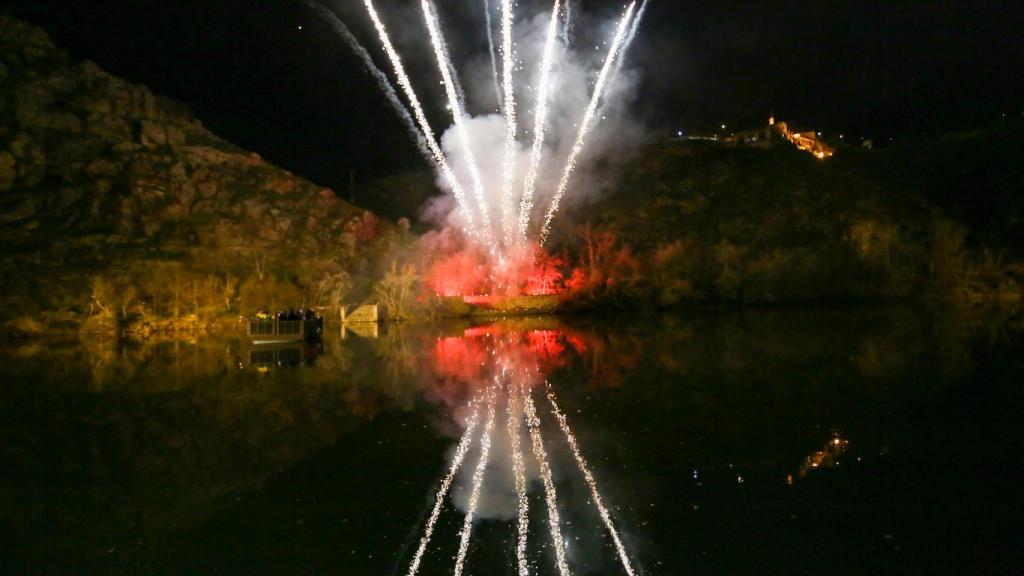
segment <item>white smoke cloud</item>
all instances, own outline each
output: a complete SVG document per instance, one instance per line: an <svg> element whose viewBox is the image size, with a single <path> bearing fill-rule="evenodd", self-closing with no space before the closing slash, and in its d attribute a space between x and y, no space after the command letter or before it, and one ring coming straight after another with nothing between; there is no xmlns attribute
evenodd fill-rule
<svg viewBox="0 0 1024 576"><path fill-rule="evenodd" d="M581 43L573 50L559 38L551 73L551 87L544 158L537 184L531 229L535 230L557 184L592 93L597 74L604 59L617 22L613 19L593 25L602 31L595 37L608 37L606 42ZM466 86L469 114L476 112L465 124L482 179L491 222L497 230L500 225L500 201L506 128L502 116L496 113L497 99L489 55L485 53L469 58L460 73ZM629 114L629 105L633 102L639 74L625 65L607 88L603 107L585 148L583 161L573 176L565 202L571 203L594 198L611 183L587 169L597 159L614 160L618 151L639 141L643 136L644 128L641 122ZM529 159L529 148L533 142L532 128L541 60L550 16L548 11L520 18L514 29L517 62L516 95L519 123L515 185L517 207ZM471 180L466 154L452 124L441 136L441 145L459 180L467 185ZM465 223L461 216L454 214L455 202L441 198L427 204L421 214L423 220L446 226L464 227ZM446 182L438 180L439 188L447 190Z"/></svg>

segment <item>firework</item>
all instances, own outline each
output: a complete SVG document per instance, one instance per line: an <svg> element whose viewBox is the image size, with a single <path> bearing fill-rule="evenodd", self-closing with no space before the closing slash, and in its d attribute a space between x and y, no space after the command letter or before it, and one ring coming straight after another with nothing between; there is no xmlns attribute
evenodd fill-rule
<svg viewBox="0 0 1024 576"><path fill-rule="evenodd" d="M438 144L418 98L407 75L399 55L395 49L384 25L374 7L372 0L364 0L364 4L377 32L383 47L391 63L399 84L406 96L436 165L451 188L458 204L466 218L469 231L472 236L478 237L479 233L476 228L472 211L468 205L462 187L451 168Z"/></svg>
<svg viewBox="0 0 1024 576"><path fill-rule="evenodd" d="M503 104L505 123L505 140L503 162L502 192L500 206L506 246L512 247L516 228L516 224L512 214L514 204L513 197L513 180L515 168L516 142L517 135L516 104L514 96L514 51L512 37L513 16L512 0L502 0L501 9L502 56Z"/></svg>
<svg viewBox="0 0 1024 576"><path fill-rule="evenodd" d="M424 535L409 567L408 576L413 576L417 573L423 556L428 545L448 491L455 476L460 468L471 443L473 432L478 424L479 414L479 405L476 405L458 445L452 463L437 492L435 503L424 530ZM469 404L478 404L475 399Z"/></svg>
<svg viewBox="0 0 1024 576"><path fill-rule="evenodd" d="M562 176L543 221L540 234L539 242L542 246L547 238L550 228L550 222L559 208L559 203L565 192L580 155L583 149L599 103L600 103L611 68L622 45L628 25L631 19L635 6L635 0L629 6L618 26L615 36L600 73L589 104L581 121L577 136L569 155Z"/></svg>
<svg viewBox="0 0 1024 576"><path fill-rule="evenodd" d="M643 0L632 22L628 33L620 51L620 55L617 59L609 81L609 88L614 87L616 81L625 63L625 56L638 33L640 25L644 17L649 0ZM602 117L607 101L602 104L597 116Z"/></svg>
<svg viewBox="0 0 1024 576"><path fill-rule="evenodd" d="M601 518L612 538L621 562L628 576L634 576L634 572L618 533L613 524L609 513L604 505L595 480L578 446L576 439L568 425L566 417L559 409L550 383L546 383L547 389L547 396L553 412L590 490L592 498Z"/></svg>
<svg viewBox="0 0 1024 576"><path fill-rule="evenodd" d="M520 236L525 237L528 231L529 222L533 207L533 196L543 150L548 108L548 99L550 87L550 75L556 38L560 0L555 0L547 32L540 71L540 76L534 122L534 139L530 155L530 163L524 181L524 187L519 210L518 228ZM567 13L570 3L566 3Z"/></svg>
<svg viewBox="0 0 1024 576"><path fill-rule="evenodd" d="M472 522L478 502L483 481L487 466L491 441L491 434L495 418L495 407L496 395L494 386L487 393L487 420L480 441L480 457L473 476L473 482L469 503L460 537L460 543L453 576L461 576L464 566L472 530Z"/></svg>
<svg viewBox="0 0 1024 576"><path fill-rule="evenodd" d="M437 61L438 68L442 76L442 82L447 95L458 139L465 153L473 188L473 193L479 207L482 233L494 252L494 238L480 174L471 142L465 126L465 117L451 62L436 14L430 0L421 0L422 11Z"/></svg>
<svg viewBox="0 0 1024 576"><path fill-rule="evenodd" d="M415 143L418 150L428 162L433 163L434 159L427 142L408 109L402 102L392 84L385 73L375 64L371 56L349 29L334 13L322 5L310 0L298 0L330 23L333 28L362 62L366 70L373 78Z"/></svg>
<svg viewBox="0 0 1024 576"><path fill-rule="evenodd" d="M485 18L486 34L491 65L493 81L496 98L499 108L502 106L502 96L500 88L495 46L493 36L490 2L487 0L483 0L483 6Z"/></svg>

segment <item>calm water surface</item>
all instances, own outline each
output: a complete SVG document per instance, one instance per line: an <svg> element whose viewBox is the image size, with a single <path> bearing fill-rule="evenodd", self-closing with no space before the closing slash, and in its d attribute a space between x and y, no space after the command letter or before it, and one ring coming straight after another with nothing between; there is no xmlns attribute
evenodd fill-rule
<svg viewBox="0 0 1024 576"><path fill-rule="evenodd" d="M594 479L632 570L637 574L1021 574L1024 527L1020 490L1024 360L1019 317L966 320L964 314L896 308L755 311L621 320L539 318L481 325L393 326L342 335L332 330L320 346L255 346L239 338L157 343L39 343L5 347L0 357L0 574L406 574L432 516L436 497L464 439L468 449L450 485L418 573L452 574L467 508L476 500L464 574L516 574L516 452L509 431L509 412L522 457L529 529L525 557L532 575L558 574L545 493L544 470L533 450L538 443L548 463L565 561L573 575L627 573L554 410L557 405ZM494 413L486 470L478 467L489 412ZM515 426L532 402L532 426ZM482 481L474 499L474 474Z"/></svg>

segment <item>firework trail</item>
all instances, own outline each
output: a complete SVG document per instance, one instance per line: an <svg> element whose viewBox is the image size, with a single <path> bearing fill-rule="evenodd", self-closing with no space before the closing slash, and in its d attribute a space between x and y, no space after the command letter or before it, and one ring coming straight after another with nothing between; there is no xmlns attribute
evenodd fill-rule
<svg viewBox="0 0 1024 576"><path fill-rule="evenodd" d="M330 23L333 28L362 62L366 70L374 79L384 94L389 104L397 114L416 145L419 151L429 163L433 163L434 159L422 132L420 131L407 107L401 101L394 87L384 72L377 67L368 51L363 47L345 24L338 18L336 14L322 5L312 0L297 0L313 11L319 16Z"/></svg>
<svg viewBox="0 0 1024 576"><path fill-rule="evenodd" d="M502 74L504 98L505 138L503 165L502 195L500 204L503 227L507 246L511 246L515 235L516 224L512 214L514 205L513 196L513 182L517 141L516 105L514 95L514 62L515 56L512 37L513 29L513 17L512 0L501 0Z"/></svg>
<svg viewBox="0 0 1024 576"><path fill-rule="evenodd" d="M521 392L526 410L527 421L534 455L541 473L545 494L551 537L555 550L557 567L561 576L568 576L570 572L565 557L565 550L560 529L560 520L557 505L557 497L552 475L540 431L540 421L537 415L530 391L521 388Z"/></svg>
<svg viewBox="0 0 1024 576"><path fill-rule="evenodd" d="M570 45L570 36L572 32L572 4L573 0L566 0L565 7L565 18L562 29L561 34L562 43L567 47Z"/></svg>
<svg viewBox="0 0 1024 576"><path fill-rule="evenodd" d="M609 513L604 504L598 490L596 482L585 460L580 451L575 438L568 425L566 418L557 405L554 394L549 382L546 382L547 390L547 396L553 412L566 439L589 488L594 502L604 523L612 538L622 564L627 574L631 576L635 574L627 556L619 535L613 524Z"/></svg>
<svg viewBox="0 0 1024 576"><path fill-rule="evenodd" d="M469 231L471 236L478 236L473 215L460 184L437 143L434 133L430 126L423 109L415 93L400 57L392 43L385 27L373 5L372 0L364 0L364 4L379 36L399 83L409 102L435 163L445 179L449 184L460 208L466 217Z"/></svg>
<svg viewBox="0 0 1024 576"><path fill-rule="evenodd" d="M487 398L487 420L480 441L480 457L472 479L472 490L462 530L460 534L461 538L454 571L454 576L461 576L463 569L471 535L473 518L478 502L485 472L487 466L491 441L491 435L495 418L495 399L496 393L495 388L497 384L488 391Z"/></svg>
<svg viewBox="0 0 1024 576"><path fill-rule="evenodd" d="M494 87L499 108L503 107L502 93L499 82L499 78L495 46L493 36L490 4L489 0L483 0L488 47L492 70Z"/></svg>
<svg viewBox="0 0 1024 576"><path fill-rule="evenodd" d="M609 87L614 87L616 81L624 65L625 60L625 56L636 36L646 11L648 0L643 0L631 24L629 32L620 51L620 55L616 61L615 66L608 83ZM600 110L596 116L602 117L604 109L608 102L602 102Z"/></svg>
<svg viewBox="0 0 1024 576"><path fill-rule="evenodd" d="M430 0L421 0L422 11L440 71L459 140L464 150L469 168L473 189L473 193L479 208L483 232L493 251L495 251L493 230L492 230L479 169L464 121L464 114L456 81L452 74L453 70L437 17Z"/></svg>
<svg viewBox="0 0 1024 576"><path fill-rule="evenodd" d="M579 156L582 151L598 105L599 104L613 64L623 42L627 27L632 17L636 4L634 0L629 6L618 26L613 42L597 80L591 100L585 112L575 141L568 158L560 181L544 219L541 229L539 244L543 245L547 238L551 220L558 209L561 198L563 197Z"/></svg>
<svg viewBox="0 0 1024 576"><path fill-rule="evenodd" d="M526 490L525 469L520 446L520 434L521 414L514 383L509 381L507 385L508 396L506 408L507 412L507 429L511 443L513 468L516 494L518 502L517 537L516 551L519 576L528 576L528 568L526 554L529 523L528 514L528 498Z"/></svg>
<svg viewBox="0 0 1024 576"><path fill-rule="evenodd" d="M521 236L526 236L533 207L533 196L543 150L548 109L548 99L550 88L550 75L556 38L560 0L555 0L548 28L541 64L539 85L535 112L534 127L534 139L530 155L530 164L524 180L524 187L519 209L518 229ZM567 14L571 2L566 2Z"/></svg>
<svg viewBox="0 0 1024 576"><path fill-rule="evenodd" d="M448 491L464 459L472 440L472 435L478 423L479 417L479 404L474 410L456 450L451 467L442 482L438 490L434 507L425 527L424 535L421 539L420 544L409 567L408 576L414 576L417 572L426 549L428 545ZM477 400L472 400L470 404L477 404Z"/></svg>

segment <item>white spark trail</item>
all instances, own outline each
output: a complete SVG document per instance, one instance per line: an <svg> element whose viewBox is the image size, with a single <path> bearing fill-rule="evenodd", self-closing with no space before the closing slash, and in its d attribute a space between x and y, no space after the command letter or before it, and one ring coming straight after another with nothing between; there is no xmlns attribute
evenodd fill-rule
<svg viewBox="0 0 1024 576"><path fill-rule="evenodd" d="M578 131L577 136L569 155L562 176L542 224L539 240L540 245L544 244L550 231L550 222L559 207L559 203L564 195L571 177L583 148L594 118L597 107L601 100L610 73L616 57L623 43L627 27L631 20L636 4L634 0L629 6L618 26L613 42L597 80L592 97L585 112Z"/></svg>
<svg viewBox="0 0 1024 576"><path fill-rule="evenodd" d="M496 397L495 386L491 386L487 394L487 420L480 441L480 457L472 479L472 489L466 514L460 536L460 545L456 559L454 576L461 576L463 569L471 535L473 518L476 510L487 465L491 443L491 434L495 419L495 403Z"/></svg>
<svg viewBox="0 0 1024 576"><path fill-rule="evenodd" d="M625 63L625 56L638 33L640 25L644 17L649 0L643 0L631 24L629 32L620 51L620 55L617 59L608 84L609 88L614 88L617 79ZM602 118L607 101L602 103L600 111L596 115Z"/></svg>
<svg viewBox="0 0 1024 576"><path fill-rule="evenodd" d="M500 85L495 46L493 35L490 3L489 0L483 0L488 47L491 64L495 94L499 108L503 107L502 93Z"/></svg>
<svg viewBox="0 0 1024 576"><path fill-rule="evenodd" d="M373 5L372 0L364 0L364 4L379 36L385 51L392 65L395 74L416 118L435 163L450 186L460 208L465 215L467 222L467 226L471 236L478 236L479 232L476 227L472 210L469 206L461 185L453 172L437 142L436 138L402 63L401 59L392 43L385 27Z"/></svg>
<svg viewBox="0 0 1024 576"><path fill-rule="evenodd" d="M513 179L515 171L517 136L516 104L514 94L514 62L515 56L512 37L513 31L513 16L512 0L501 0L502 66L503 94L504 92L505 142L503 164L502 194L500 204L502 223L505 235L506 246L511 247L515 238L516 223L513 216L514 203L513 194Z"/></svg>
<svg viewBox="0 0 1024 576"><path fill-rule="evenodd" d="M540 421L537 415L530 391L523 389L521 392L526 410L527 422L532 444L533 453L540 469L545 494L551 538L555 549L557 567L561 576L568 576L570 572L566 561L564 544L561 534L559 513L557 507L557 497L550 467L544 447L540 431Z"/></svg>
<svg viewBox="0 0 1024 576"><path fill-rule="evenodd" d="M517 529L517 540L516 551L519 576L528 576L529 571L526 554L529 523L528 514L528 497L526 489L525 468L520 445L520 428L522 417L514 383L509 381L507 385L508 396L506 408L507 412L507 430L510 438L515 488L518 504Z"/></svg>
<svg viewBox="0 0 1024 576"><path fill-rule="evenodd" d="M480 409L477 405L460 440L453 458L452 465L443 480L438 490L435 503L425 528L424 535L410 565L408 576L414 576L418 571L421 561L429 542L449 489L463 461L472 441L472 435L478 423ZM476 399L469 404L476 404Z"/></svg>
<svg viewBox="0 0 1024 576"><path fill-rule="evenodd" d="M562 42L567 48L570 44L570 36L572 32L572 4L573 0L566 0L565 9L565 18L562 29Z"/></svg>
<svg viewBox="0 0 1024 576"><path fill-rule="evenodd" d="M332 25L332 28L340 35L348 46L362 62L367 72L371 75L412 138L419 151L429 163L434 164L434 159L422 132L418 128L408 108L403 104L394 87L384 72L376 65L368 51L361 44L348 27L340 20L336 14L324 6L312 0L298 0Z"/></svg>
<svg viewBox="0 0 1024 576"><path fill-rule="evenodd" d="M554 394L549 382L546 382L547 390L547 396L553 412L566 439L589 488L596 507L602 519L612 538L622 564L628 576L634 576L634 572L618 533L614 526L609 513L604 504L595 480L586 462L579 449L577 442L568 425L566 418L557 405Z"/></svg>
<svg viewBox="0 0 1024 576"><path fill-rule="evenodd" d="M460 143L464 150L472 182L473 193L479 207L482 231L491 247L495 252L494 238L479 169L465 125L465 118L455 79L452 73L452 67L437 17L430 0L421 0L422 10L446 93Z"/></svg>
<svg viewBox="0 0 1024 576"><path fill-rule="evenodd" d="M551 14L542 58L539 83L534 122L534 139L530 155L530 163L524 181L524 186L519 209L518 229L521 236L525 237L528 231L529 223L533 208L533 197L543 151L548 110L548 101L550 89L550 75L556 41L560 0L555 0ZM571 5L567 1L566 8Z"/></svg>

